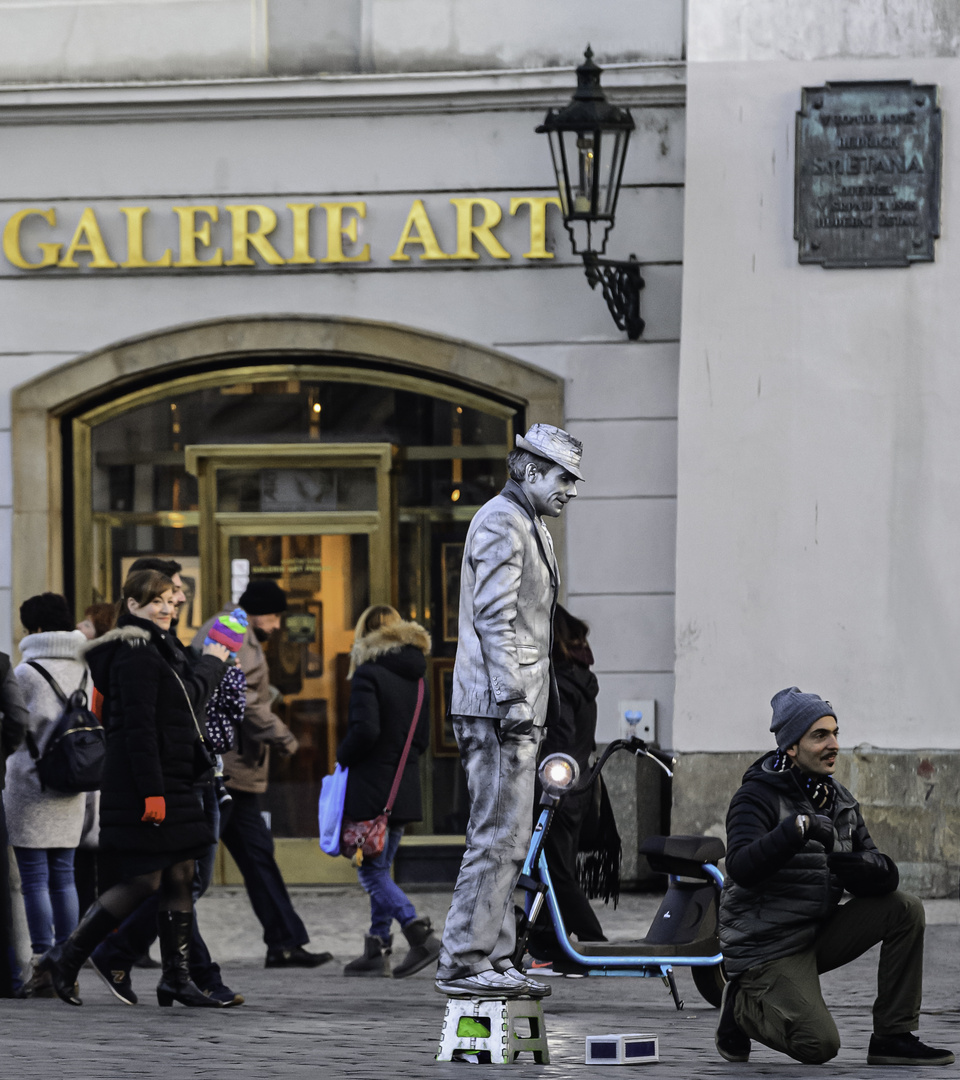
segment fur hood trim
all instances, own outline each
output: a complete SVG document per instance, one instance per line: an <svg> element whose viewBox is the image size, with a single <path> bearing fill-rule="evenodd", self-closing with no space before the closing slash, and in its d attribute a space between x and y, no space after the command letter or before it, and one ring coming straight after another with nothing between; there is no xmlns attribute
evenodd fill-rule
<svg viewBox="0 0 960 1080"><path fill-rule="evenodd" d="M115 627L100 637L88 641L80 646L78 653L81 657L86 655L93 650L111 643L118 643L137 644L150 641L151 637L150 632L137 626L129 625L121 627Z"/></svg>
<svg viewBox="0 0 960 1080"><path fill-rule="evenodd" d="M387 653L396 651L407 645L413 645L426 655L430 654L431 644L430 637L426 629L416 622L401 621L388 626L378 628L354 643L350 656L350 667L348 678L352 676L357 667Z"/></svg>

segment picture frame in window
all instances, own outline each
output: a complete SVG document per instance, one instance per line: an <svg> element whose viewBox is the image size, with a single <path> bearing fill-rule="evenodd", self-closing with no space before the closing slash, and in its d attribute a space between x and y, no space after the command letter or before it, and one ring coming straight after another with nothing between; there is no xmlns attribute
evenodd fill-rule
<svg viewBox="0 0 960 1080"><path fill-rule="evenodd" d="M432 661L431 694L431 746L434 757L457 757L459 752L453 730L452 720L449 714L449 704L452 692L454 658L437 658Z"/></svg>
<svg viewBox="0 0 960 1080"><path fill-rule="evenodd" d="M443 542L441 546L442 634L445 643L458 641L459 635L458 628L461 569L465 544L461 542Z"/></svg>

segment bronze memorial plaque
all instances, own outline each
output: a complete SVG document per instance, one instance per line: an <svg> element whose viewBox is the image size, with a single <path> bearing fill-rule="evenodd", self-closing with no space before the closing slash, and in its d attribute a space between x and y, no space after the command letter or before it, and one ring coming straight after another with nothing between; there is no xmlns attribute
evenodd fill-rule
<svg viewBox="0 0 960 1080"><path fill-rule="evenodd" d="M941 119L936 85L919 86L907 81L883 82L837 82L803 89L801 109L796 115L795 236L799 243L798 260L831 268L908 266L915 261L934 261L934 240L939 234Z"/></svg>

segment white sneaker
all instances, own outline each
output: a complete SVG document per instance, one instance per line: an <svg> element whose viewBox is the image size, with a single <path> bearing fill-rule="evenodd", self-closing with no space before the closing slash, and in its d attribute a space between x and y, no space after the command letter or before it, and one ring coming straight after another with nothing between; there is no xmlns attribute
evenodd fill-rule
<svg viewBox="0 0 960 1080"><path fill-rule="evenodd" d="M449 979L436 978L435 987L437 992L455 998L485 998L492 999L515 998L527 993L523 985L510 977L492 970L487 970L475 974Z"/></svg>
<svg viewBox="0 0 960 1080"><path fill-rule="evenodd" d="M510 966L500 973L512 979L523 987L522 995L537 999L550 996L552 992L552 987L531 978L514 966Z"/></svg>

